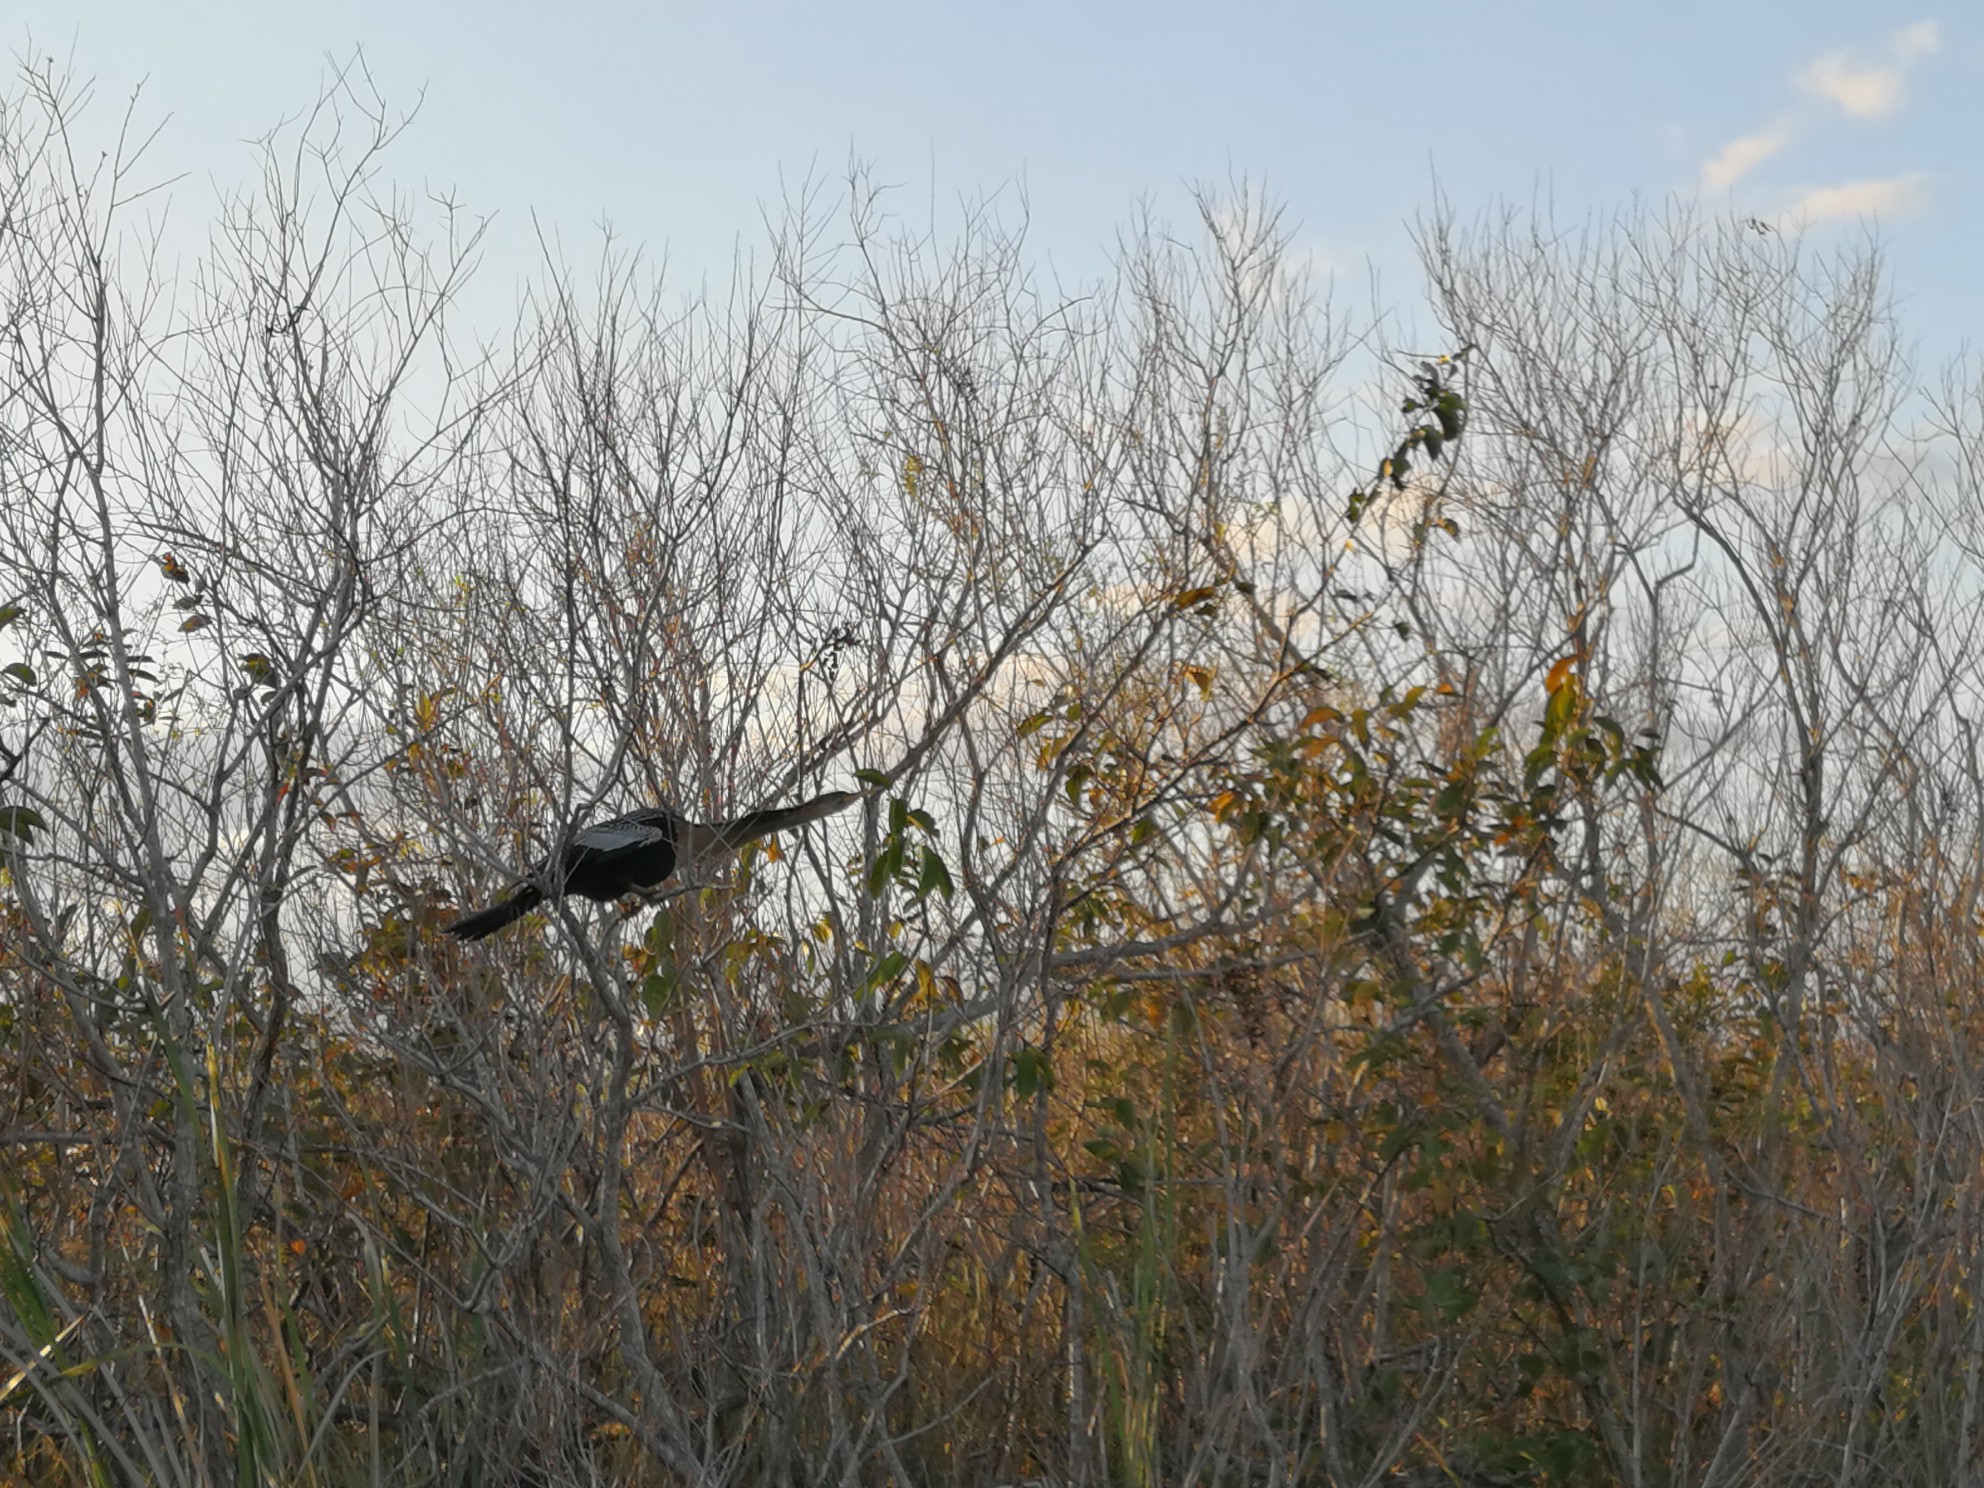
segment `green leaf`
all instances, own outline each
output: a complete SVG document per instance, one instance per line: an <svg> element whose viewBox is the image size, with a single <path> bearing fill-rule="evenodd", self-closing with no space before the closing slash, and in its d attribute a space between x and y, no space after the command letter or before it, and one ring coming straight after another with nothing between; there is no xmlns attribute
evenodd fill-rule
<svg viewBox="0 0 1984 1488"><path fill-rule="evenodd" d="M1545 709L1544 724L1546 733L1557 734L1569 727L1576 717L1580 702L1579 689L1568 684L1551 692Z"/></svg>
<svg viewBox="0 0 1984 1488"><path fill-rule="evenodd" d="M673 929L674 921L672 912L665 911L656 916L645 937L646 950L657 956L668 956L672 950Z"/></svg>
<svg viewBox="0 0 1984 1488"><path fill-rule="evenodd" d="M1071 804L1079 805L1083 791L1094 774L1092 767L1078 762L1069 769L1064 784L1064 793Z"/></svg>
<svg viewBox="0 0 1984 1488"><path fill-rule="evenodd" d="M17 837L24 841L30 840L33 832L46 826L45 818L31 809L19 806L0 808L0 832Z"/></svg>
<svg viewBox="0 0 1984 1488"><path fill-rule="evenodd" d="M1449 1323L1457 1321L1471 1311L1479 1300L1479 1294L1469 1286L1457 1268L1448 1267L1433 1270L1424 1279L1427 1298L1431 1305Z"/></svg>
<svg viewBox="0 0 1984 1488"><path fill-rule="evenodd" d="M1021 1098L1030 1098L1037 1092L1054 1088L1049 1060L1043 1051L1032 1048L1020 1048L1011 1055L1010 1063L1014 1092Z"/></svg>
<svg viewBox="0 0 1984 1488"><path fill-rule="evenodd" d="M650 1018L659 1019L666 1015L678 986L677 974L672 967L649 975L641 983L640 994L642 1002Z"/></svg>
<svg viewBox="0 0 1984 1488"><path fill-rule="evenodd" d="M39 679L32 668L23 662L16 662L0 669L6 675L14 678L25 686L34 686Z"/></svg>
<svg viewBox="0 0 1984 1488"><path fill-rule="evenodd" d="M954 894L954 884L947 868L940 856L933 850L926 848L922 855L922 870L917 891L918 898L924 898L934 891L939 893L948 901Z"/></svg>
<svg viewBox="0 0 1984 1488"><path fill-rule="evenodd" d="M21 617L24 613L23 607L16 605L9 604L0 606L0 629L3 629Z"/></svg>
<svg viewBox="0 0 1984 1488"><path fill-rule="evenodd" d="M904 860L905 845L900 836L896 835L888 839L871 866L868 878L868 890L871 895L879 895L900 871Z"/></svg>
<svg viewBox="0 0 1984 1488"><path fill-rule="evenodd" d="M1413 1144L1418 1135L1418 1127L1411 1123L1402 1123L1386 1132L1380 1146L1378 1157L1380 1163L1389 1164Z"/></svg>
<svg viewBox="0 0 1984 1488"><path fill-rule="evenodd" d="M886 787L893 783L889 775L881 771L873 769L860 769L855 772L855 780L877 788Z"/></svg>

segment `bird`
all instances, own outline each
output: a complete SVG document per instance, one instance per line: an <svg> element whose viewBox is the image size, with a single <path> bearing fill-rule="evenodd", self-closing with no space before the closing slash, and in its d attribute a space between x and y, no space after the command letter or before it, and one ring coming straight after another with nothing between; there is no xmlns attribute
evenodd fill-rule
<svg viewBox="0 0 1984 1488"><path fill-rule="evenodd" d="M795 805L763 809L715 823L694 823L664 808L635 811L584 828L574 834L558 856L555 873L550 858L539 864L528 880L498 902L446 925L445 932L464 942L480 940L499 931L550 898L573 894L598 902L656 893L681 865L717 848L735 849L748 842L837 813L861 798L861 792L841 790L826 793Z"/></svg>

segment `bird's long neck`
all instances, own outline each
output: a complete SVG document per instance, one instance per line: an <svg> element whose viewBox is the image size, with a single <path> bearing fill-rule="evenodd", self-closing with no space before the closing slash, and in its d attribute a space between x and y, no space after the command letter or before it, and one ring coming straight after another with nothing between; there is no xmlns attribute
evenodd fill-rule
<svg viewBox="0 0 1984 1488"><path fill-rule="evenodd" d="M763 809L715 823L683 823L681 845L691 857L719 848L735 849L752 840L796 827L839 812L860 798L857 792L835 791L792 806Z"/></svg>

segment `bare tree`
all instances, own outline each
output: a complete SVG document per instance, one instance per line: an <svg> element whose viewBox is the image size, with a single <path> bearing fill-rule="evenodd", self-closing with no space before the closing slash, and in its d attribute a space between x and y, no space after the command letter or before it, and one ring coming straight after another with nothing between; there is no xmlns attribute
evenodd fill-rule
<svg viewBox="0 0 1984 1488"><path fill-rule="evenodd" d="M817 1483L1960 1480L1978 1463L1974 1060L1978 827L1975 380L1916 391L1875 261L1672 214L1564 233L1516 217L1421 228L1440 348L1385 348L1316 296L1258 197L1207 197L1192 240L1138 223L1103 281L1070 290L1037 274L1013 203L976 206L950 234L911 228L861 170L787 202L764 271L687 298L610 245L587 267L550 252L513 334L484 347L451 323L480 229L452 203L401 198L380 173L397 125L355 66L264 152L194 271L162 270L137 131L93 166L81 90L29 72L0 110L0 1041L7 1169L0 1396L21 1474L152 1481ZM858 782L862 808L683 872L646 904L554 903L474 947L440 929L608 813L651 804L712 818Z"/></svg>

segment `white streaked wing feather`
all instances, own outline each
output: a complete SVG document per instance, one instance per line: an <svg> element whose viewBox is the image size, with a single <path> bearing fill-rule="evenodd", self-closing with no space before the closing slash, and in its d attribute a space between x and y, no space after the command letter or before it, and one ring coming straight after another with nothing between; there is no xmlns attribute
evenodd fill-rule
<svg viewBox="0 0 1984 1488"><path fill-rule="evenodd" d="M572 845L603 853L627 850L664 841L666 834L654 827L632 822L613 821L586 828L573 837Z"/></svg>

